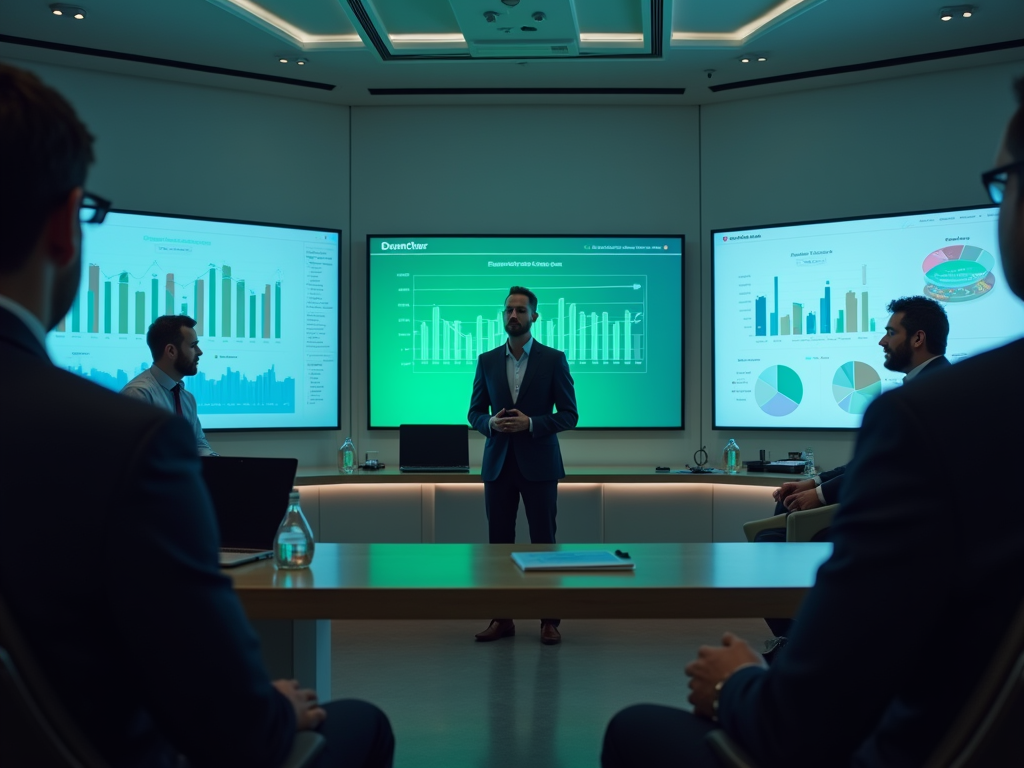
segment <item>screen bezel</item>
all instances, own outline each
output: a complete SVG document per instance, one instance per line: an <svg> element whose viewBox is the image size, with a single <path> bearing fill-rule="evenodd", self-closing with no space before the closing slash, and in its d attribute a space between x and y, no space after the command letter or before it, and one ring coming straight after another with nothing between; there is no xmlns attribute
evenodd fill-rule
<svg viewBox="0 0 1024 768"><path fill-rule="evenodd" d="M366 302L367 324L366 385L366 424L368 430L398 430L398 426L374 426L371 422L372 407L371 356L370 346L372 337L371 284L372 254L370 245L372 239L440 238L549 239L577 239L581 238L622 239L636 238L665 239L678 239L680 243L680 280L679 289L680 305L678 309L680 348L679 426L576 427L573 431L680 431L685 429L685 295L686 239L682 234L539 234L466 234L389 232L383 233L366 234ZM467 412L470 393L467 391ZM468 422L467 429L472 429Z"/></svg>
<svg viewBox="0 0 1024 768"><path fill-rule="evenodd" d="M718 425L717 394L715 383L717 379L717 367L715 319L716 318L715 289L716 249L719 235L734 232L847 222L852 221L868 221L877 219L979 210L998 210L999 206L991 204L946 207L900 212L818 219L715 229L710 230L711 251L710 255L711 343L711 361L712 367L711 390L711 429L716 431L727 430L737 430L766 432L856 432L860 427L791 427Z"/></svg>
<svg viewBox="0 0 1024 768"><path fill-rule="evenodd" d="M233 433L313 431L337 431L341 429L342 377L341 342L343 297L342 292L343 268L343 249L342 230L334 227L320 227L230 218L154 212L136 209L118 208L111 208L108 214L130 214L163 218L256 226L330 233L336 233L338 237L338 282L337 287L338 317L337 330L339 343L337 353L338 357L337 376L338 380L336 410L337 417L335 426L283 427L203 428L204 433ZM88 235L88 226L103 226L103 224L93 225L83 224L83 243Z"/></svg>

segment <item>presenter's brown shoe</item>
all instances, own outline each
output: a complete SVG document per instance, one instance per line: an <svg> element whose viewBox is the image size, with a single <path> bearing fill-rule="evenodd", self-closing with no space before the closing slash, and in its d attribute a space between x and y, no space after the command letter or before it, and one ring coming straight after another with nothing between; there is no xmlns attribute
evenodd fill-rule
<svg viewBox="0 0 1024 768"><path fill-rule="evenodd" d="M541 643L547 645L553 645L561 643L561 636L556 626L549 623L542 623L541 628Z"/></svg>
<svg viewBox="0 0 1024 768"><path fill-rule="evenodd" d="M491 642L506 637L515 636L515 630L514 622L510 619L493 619L487 629L475 635L476 642Z"/></svg>

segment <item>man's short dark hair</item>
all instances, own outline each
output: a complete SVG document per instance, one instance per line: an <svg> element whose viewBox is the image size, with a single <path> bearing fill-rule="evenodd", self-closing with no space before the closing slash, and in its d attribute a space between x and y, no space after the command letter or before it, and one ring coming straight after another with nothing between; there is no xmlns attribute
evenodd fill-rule
<svg viewBox="0 0 1024 768"><path fill-rule="evenodd" d="M509 289L509 293L506 299L506 303L509 295L523 295L527 297L531 313L536 314L537 310L538 302L537 296L530 290L521 286L513 286Z"/></svg>
<svg viewBox="0 0 1024 768"><path fill-rule="evenodd" d="M945 310L939 302L923 296L900 297L890 302L887 309L890 314L903 313L901 324L909 336L919 331L924 331L926 338L926 349L934 355L943 355L946 350L949 327L948 317Z"/></svg>
<svg viewBox="0 0 1024 768"><path fill-rule="evenodd" d="M182 327L194 328L197 324L195 320L186 315L165 315L157 318L148 329L146 340L155 362L163 356L166 346L170 344L180 348L184 340L184 336L182 332Z"/></svg>
<svg viewBox="0 0 1024 768"><path fill-rule="evenodd" d="M1014 88L1019 106L1008 125L1005 142L1007 149L1015 160L1024 160L1024 76L1014 82Z"/></svg>
<svg viewBox="0 0 1024 768"><path fill-rule="evenodd" d="M67 101L57 92L43 83L32 73L0 63L0 227L4 240L0 253L0 272L14 272L24 265L49 216L65 199L72 190L84 184L88 167L93 160L93 138Z"/></svg>

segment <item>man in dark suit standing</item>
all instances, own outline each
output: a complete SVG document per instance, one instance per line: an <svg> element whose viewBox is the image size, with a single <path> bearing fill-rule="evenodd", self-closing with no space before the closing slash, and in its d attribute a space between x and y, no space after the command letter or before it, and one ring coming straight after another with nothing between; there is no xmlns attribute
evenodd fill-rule
<svg viewBox="0 0 1024 768"><path fill-rule="evenodd" d="M315 765L390 766L394 743L386 717L374 706L353 700L319 704L314 691L299 688L295 680L270 681L262 665L259 644L230 582L218 567L218 529L200 473L194 434L181 417L118 395L51 364L44 347L45 336L69 310L80 285L82 220L99 226L111 203L83 191L93 140L66 100L29 73L0 63L0 365L0 522L5 544L0 563L0 592L52 690L101 757L112 766L281 765L298 729L318 729L328 742ZM0 728L0 754L16 753L15 735Z"/></svg>
<svg viewBox="0 0 1024 768"><path fill-rule="evenodd" d="M468 417L471 425L486 437L482 467L490 543L513 543L520 495L524 505L533 543L555 543L558 482L565 474L556 433L574 428L578 421L574 384L564 352L536 343L529 330L538 317L536 295L525 287L512 286L505 302L504 315L507 343L479 356ZM478 641L491 641L516 634L512 619L493 619L487 629L475 636ZM559 619L541 619L541 642L548 645L560 643Z"/></svg>
<svg viewBox="0 0 1024 768"><path fill-rule="evenodd" d="M1024 462L1024 397L1002 396L984 419L959 408L966 398L985 399L1003 383L1024 381L1024 339L961 362L885 394L872 403L865 416L833 526L834 550L800 609L789 645L769 669L749 644L727 632L722 647L702 646L697 659L687 666L694 714L667 707L639 705L616 714L606 732L602 761L604 768L631 765L719 766L703 736L720 726L761 766L858 765L878 768L924 765L967 700L1024 599L1024 524L1017 485L1006 478L986 484L980 497L975 483L963 482L965 445L986 449L999 468L1011 470ZM1000 204L999 243L1007 286L1024 299L1024 79L1016 83L1019 106L1008 127L996 168L981 177L992 200ZM884 634L850 651L846 635L852 623L884 628ZM950 616L966 630L957 634L956 652L951 657L948 644L928 640L948 634ZM980 519L965 525L965 511L976 510Z"/></svg>

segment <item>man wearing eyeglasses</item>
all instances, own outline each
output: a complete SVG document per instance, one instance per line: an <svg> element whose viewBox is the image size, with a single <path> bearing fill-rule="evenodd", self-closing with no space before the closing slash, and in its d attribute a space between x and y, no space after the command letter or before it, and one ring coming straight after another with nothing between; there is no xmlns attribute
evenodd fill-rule
<svg viewBox="0 0 1024 768"><path fill-rule="evenodd" d="M199 470L194 436L185 421L163 410L118 395L50 363L44 337L70 309L81 278L82 221L99 224L110 203L82 191L94 141L67 101L29 73L0 63L0 436L0 525L4 543L0 566L0 595L14 621L0 628L0 638L17 629L57 699L105 764L116 766L282 765L298 730L318 729L328 742L314 768L337 765L390 766L394 743L386 716L370 704L352 700L324 704L293 680L271 681L265 673L258 642L228 578L218 570L218 529ZM0 763L33 766L46 761L6 720L0 724Z"/></svg>
<svg viewBox="0 0 1024 768"><path fill-rule="evenodd" d="M1024 464L1024 396L1024 343L1023 339L932 373L911 385L881 395L866 411L852 462L847 465L842 504L832 523L834 554L818 571L816 582L804 601L785 652L768 669L760 655L743 640L727 632L720 647L703 646L686 669L694 713L656 705L638 705L617 713L606 730L602 759L603 768L638 765L716 768L720 765L705 736L719 727L759 765L888 767L925 765L970 697L1024 600L1024 525L1018 485L1009 476L970 481L982 469L1014 470ZM1007 129L995 168L981 177L989 195L1000 207L999 243L1008 288L1024 300L1024 78L1015 84L1019 106ZM884 633L850 646L847 629L854 624L884 628ZM1018 764L997 748L986 765ZM964 405L984 399L993 386L1007 395L987 399L982 410ZM951 617L955 617L955 647L948 643ZM984 467L964 460L984 456ZM1009 748L1020 754L1020 740Z"/></svg>

